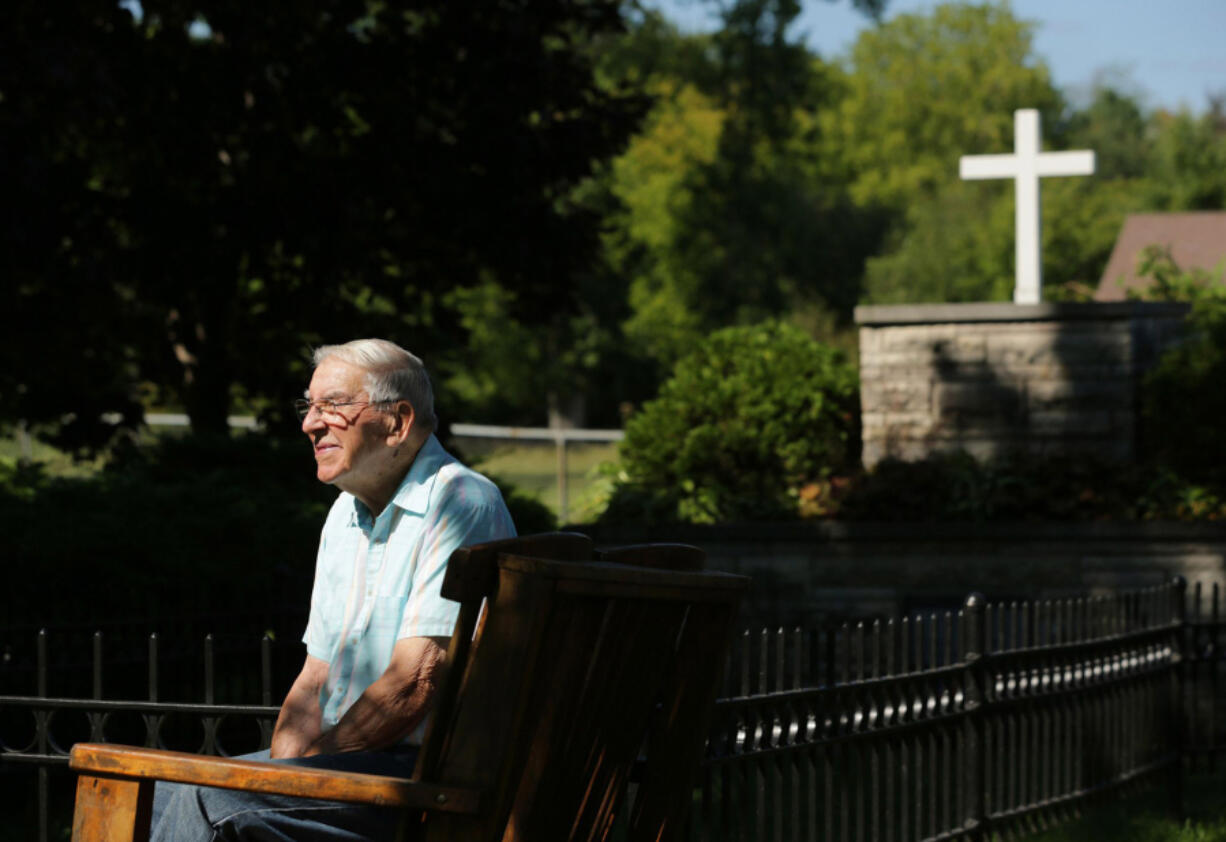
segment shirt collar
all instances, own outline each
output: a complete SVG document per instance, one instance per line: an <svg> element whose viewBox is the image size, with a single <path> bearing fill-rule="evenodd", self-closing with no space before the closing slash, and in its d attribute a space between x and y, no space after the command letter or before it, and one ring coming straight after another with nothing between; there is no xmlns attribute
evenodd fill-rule
<svg viewBox="0 0 1226 842"><path fill-rule="evenodd" d="M453 458L442 447L435 436L431 434L416 455L410 469L394 494L389 504L414 514L423 515L428 507L430 496L439 468ZM369 522L370 512L355 496L353 499L354 509L348 524L361 526L364 520Z"/></svg>
<svg viewBox="0 0 1226 842"><path fill-rule="evenodd" d="M407 475L393 496L391 503L404 510L414 514L423 515L428 508L431 492L440 467L452 459L442 447L435 436L431 434L418 452Z"/></svg>

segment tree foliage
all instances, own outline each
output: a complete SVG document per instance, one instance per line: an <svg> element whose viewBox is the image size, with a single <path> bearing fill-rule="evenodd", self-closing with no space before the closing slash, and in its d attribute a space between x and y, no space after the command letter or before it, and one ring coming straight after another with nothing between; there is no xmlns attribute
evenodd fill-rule
<svg viewBox="0 0 1226 842"><path fill-rule="evenodd" d="M841 64L816 56L795 37L796 0L729 0L714 5L721 24L713 34L684 35L657 14L611 0L515 0L479 12L466 4L322 0L255 10L229 0L41 4L17 0L0 11L0 161L11 295L0 321L10 338L0 359L0 420L29 419L71 445L98 444L115 430L96 421L110 411L132 426L150 404L185 405L198 429L219 429L232 406L274 417L305 379L304 346L358 335L385 334L422 353L439 376L443 410L506 423L539 423L546 397L585 396L595 423L617 424L619 404L649 397L667 369L716 328L779 317L824 337L847 331L856 302L1005 300L1012 285L1012 196L1007 183L959 183L957 156L1010 150L1014 107L1038 107L1052 148L1088 146L1098 151L1098 176L1044 182L1044 270L1049 296L1086 294L1127 211L1226 207L1226 120L1220 98L1203 116L1148 112L1122 79L1107 80L1081 109L1068 106L1033 49L1031 26L1002 5L945 4L868 28ZM880 18L881 0L851 0L863 13Z"/></svg>
<svg viewBox="0 0 1226 842"><path fill-rule="evenodd" d="M1052 148L1092 148L1097 154L1097 172L1092 178L1044 179L1042 186L1044 295L1053 299L1090 298L1127 213L1158 209L1179 210L1223 207L1221 155L1226 139L1216 105L1203 117L1146 112L1124 79L1103 79L1084 108L1071 108L1051 83L1045 67L1032 50L1031 25L1016 19L1006 6L948 4L921 15L901 15L875 31L864 32L852 51L842 97L822 114L831 157L841 159L857 201L883 203L898 210L897 222L881 247L865 264L864 299L871 303L1010 300L1014 281L1014 195L1007 182L962 183L956 174L959 155L1011 151L1014 108L1037 107L1043 115L1044 143Z"/></svg>
<svg viewBox="0 0 1226 842"><path fill-rule="evenodd" d="M1005 183L993 187L957 182L908 206L904 224L894 231L895 240L881 256L868 259L864 292L868 301L876 303L1011 301L1015 282L1014 213L1013 190ZM1091 296L1127 213L1143 209L1145 185L1125 179L1099 183L1089 179L1052 179L1044 184L1041 195L1042 214L1046 222L1042 230L1044 295L1049 298L1085 298Z"/></svg>
<svg viewBox="0 0 1226 842"><path fill-rule="evenodd" d="M1096 176L1107 179L1136 178L1145 174L1152 151L1153 140L1146 115L1139 102L1138 94L1128 91L1124 80L1102 82L1095 86L1090 103L1083 109L1075 110L1069 115L1058 135L1069 148L1094 149L1096 158Z"/></svg>
<svg viewBox="0 0 1226 842"><path fill-rule="evenodd" d="M1151 161L1147 174L1151 181L1152 205L1163 210L1226 210L1226 93L1212 100L1212 107L1202 116L1196 117L1185 111L1173 115L1155 114L1155 135Z"/></svg>
<svg viewBox="0 0 1226 842"><path fill-rule="evenodd" d="M71 410L84 422L111 408L132 422L140 416L136 384L152 381L186 407L197 430L222 430L232 400L245 395L257 410L301 387L303 373L286 366L304 345L374 332L397 337L432 360L461 346L459 318L442 301L450 289L496 283L523 324L540 324L575 313L574 278L589 270L597 245L597 217L571 199L595 162L619 150L640 114L640 99L594 81L590 41L620 27L619 3L519 0L479 11L465 4L322 0L257 9L227 0L146 0L140 6L19 2L0 12L0 178L5 184L5 252L14 254L14 299L5 310L6 347L0 391L6 417L58 423Z"/></svg>
<svg viewBox="0 0 1226 842"><path fill-rule="evenodd" d="M677 87L660 85L660 94L644 129L612 165L610 189L620 202L620 209L610 220L615 224L605 238L611 265L630 278L628 294L631 311L626 323L626 335L654 358L673 361L702 334L703 322L690 303L701 294L700 282L676 246L685 235L682 218L688 208L704 199L696 195L691 172L714 161L725 115L723 110L694 86L683 83Z"/></svg>
<svg viewBox="0 0 1226 842"><path fill-rule="evenodd" d="M832 176L817 144L819 110L829 105L835 69L818 60L788 34L799 5L788 2L747 0L721 6L722 27L713 35L683 36L650 16L627 38L628 44L611 54L607 66L624 69L627 55L673 55L674 61L647 59L649 88L659 96L644 130L610 170L610 190L623 204L605 243L612 265L629 280L631 315L624 328L632 342L669 365L709 331L722 325L751 323L801 310L816 310L847 322L856 299L863 260L876 243L882 226L876 214L851 206L843 183ZM880 12L880 4L859 3L866 13Z"/></svg>
<svg viewBox="0 0 1226 842"><path fill-rule="evenodd" d="M900 14L877 28L864 30L851 50L845 92L836 105L823 114L824 141L828 152L844 161L852 179L851 193L858 202L900 208L956 179L958 155L1001 152L1012 149L1014 108L1037 108L1049 120L1060 113L1061 100L1046 66L1033 51L1033 26L1015 18L1006 6L950 4L936 6L930 14Z"/></svg>

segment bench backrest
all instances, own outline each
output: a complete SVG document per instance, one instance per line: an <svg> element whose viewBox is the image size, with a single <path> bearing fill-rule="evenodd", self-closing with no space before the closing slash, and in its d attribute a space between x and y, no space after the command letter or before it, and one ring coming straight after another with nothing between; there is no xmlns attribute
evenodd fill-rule
<svg viewBox="0 0 1226 842"><path fill-rule="evenodd" d="M489 800L479 816L435 815L428 822L427 839L604 839L621 804L630 772L642 752L646 763L630 815L632 838L666 839L680 825L691 797L692 778L699 762L739 600L748 581L741 577L694 571L695 548L675 549L677 570L667 570L667 552L647 552L656 568L632 566L633 554L613 555L614 561L595 561L581 557L547 560L521 553L497 553L494 578L459 567L454 582L483 582L488 611L470 647L453 638L453 649L467 650L448 679L456 684L439 705L418 771L421 780L486 792Z"/></svg>

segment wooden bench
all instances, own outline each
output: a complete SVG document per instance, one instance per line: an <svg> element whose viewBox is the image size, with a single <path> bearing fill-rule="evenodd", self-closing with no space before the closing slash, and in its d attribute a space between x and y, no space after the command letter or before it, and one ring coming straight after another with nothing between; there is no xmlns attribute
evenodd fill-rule
<svg viewBox="0 0 1226 842"><path fill-rule="evenodd" d="M78 842L147 840L154 782L160 780L404 808L406 838L432 840L558 840L607 838L617 814L625 812L629 840L680 839L740 600L747 578L695 570L696 549L679 545L649 545L595 554L590 540L579 534L549 533L461 549L452 556L441 593L462 605L448 652L449 669L439 689L435 711L412 778L398 779L117 746L78 744L69 765L80 773L72 838ZM625 804L629 774L638 761L641 772L632 803Z"/></svg>

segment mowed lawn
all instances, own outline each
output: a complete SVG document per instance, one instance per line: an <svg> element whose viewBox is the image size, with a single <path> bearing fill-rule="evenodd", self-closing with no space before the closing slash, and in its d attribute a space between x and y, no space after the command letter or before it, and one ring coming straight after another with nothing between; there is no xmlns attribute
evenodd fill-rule
<svg viewBox="0 0 1226 842"><path fill-rule="evenodd" d="M1050 830L1027 837L1032 842L1226 842L1226 773L1225 772L1189 774L1186 779L1184 806L1187 819L1176 819L1170 811L1168 777L1152 781L1154 785L1139 792L1124 792L1087 806L1081 818Z"/></svg>
<svg viewBox="0 0 1226 842"><path fill-rule="evenodd" d="M548 506L555 515L561 517L558 481L557 447L551 442L497 440L465 437L455 437L458 453L475 469L509 483L522 492ZM567 444L568 523L589 522L598 516L606 505L611 479L601 466L616 463L618 456L617 443L572 442Z"/></svg>
<svg viewBox="0 0 1226 842"><path fill-rule="evenodd" d="M47 444L32 436L27 439L24 445L14 436L0 437L0 462L14 467L21 459L29 459L40 465L42 470L49 476L74 477L90 477L98 472L105 461L103 457L81 461L74 461L70 455Z"/></svg>

